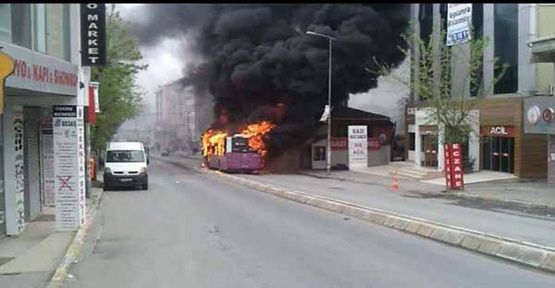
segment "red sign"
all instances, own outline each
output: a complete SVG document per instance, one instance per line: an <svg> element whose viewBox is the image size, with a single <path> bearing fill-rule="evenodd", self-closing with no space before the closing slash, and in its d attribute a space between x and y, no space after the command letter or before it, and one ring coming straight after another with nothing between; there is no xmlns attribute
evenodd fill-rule
<svg viewBox="0 0 555 288"><path fill-rule="evenodd" d="M93 86L89 86L88 89L88 98L89 104L87 113L88 123L95 125L96 123L95 103L95 90Z"/></svg>
<svg viewBox="0 0 555 288"><path fill-rule="evenodd" d="M348 142L346 137L332 137L330 143L331 148L339 150L343 149L347 149L348 145ZM381 143L379 139L380 138L368 138L367 145L368 149L373 150L377 150L381 148Z"/></svg>
<svg viewBox="0 0 555 288"><path fill-rule="evenodd" d="M445 156L445 168L446 182L446 186L451 189L464 189L464 183L463 174L464 176L463 163L462 148L460 144L444 144Z"/></svg>
<svg viewBox="0 0 555 288"><path fill-rule="evenodd" d="M368 138L367 144L368 142L368 148L372 150L377 150L381 148L381 144L379 139L377 138Z"/></svg>

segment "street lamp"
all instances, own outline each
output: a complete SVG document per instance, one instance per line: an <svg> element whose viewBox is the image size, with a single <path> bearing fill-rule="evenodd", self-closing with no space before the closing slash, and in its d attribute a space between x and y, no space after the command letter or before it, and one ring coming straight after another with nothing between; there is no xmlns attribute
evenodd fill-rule
<svg viewBox="0 0 555 288"><path fill-rule="evenodd" d="M322 37L328 39L329 43L329 56L328 79L328 107L329 111L328 115L327 140L327 158L326 156L327 163L326 167L327 171L327 174L330 174L331 166L331 109L331 88L332 74L331 70L332 66L332 41L337 39L331 36L311 31L307 31L306 34L316 36Z"/></svg>

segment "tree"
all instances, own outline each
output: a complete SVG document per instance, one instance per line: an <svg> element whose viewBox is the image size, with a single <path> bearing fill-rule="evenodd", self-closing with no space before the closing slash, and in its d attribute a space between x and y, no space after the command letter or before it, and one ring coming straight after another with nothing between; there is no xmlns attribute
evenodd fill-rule
<svg viewBox="0 0 555 288"><path fill-rule="evenodd" d="M475 109L477 102L469 99L468 94L471 93L479 99L489 94L495 85L503 76L508 66L507 64L499 65L498 58L494 59L494 77L488 84L484 81L482 72L484 52L489 43L488 37L474 38L465 43L468 50L464 50L461 45L449 46L445 45L446 33L444 29L440 29L439 33L432 32L432 36L427 40L421 38L418 34L411 31L403 36L409 45L409 49L398 48L411 60L411 78L407 79L393 73L391 67L374 61L376 67L378 67L376 73L390 76L408 87L430 108L431 125L437 125L443 128L443 144L460 143L466 143L471 133L478 133L469 125L471 112Z"/></svg>
<svg viewBox="0 0 555 288"><path fill-rule="evenodd" d="M97 117L97 121L96 126L91 131L93 141L92 144L94 149L104 149L106 144L124 121L133 117L139 112L139 103L143 94L135 82L137 73L147 68L147 65L141 65L137 64L142 58L136 39L131 36L130 31L130 22L123 21L118 11L115 10L115 5L112 5L108 14L107 19L106 31L107 37L107 63L104 67L94 66L91 70L91 81L95 81L100 83L99 90L99 101L101 112Z"/></svg>

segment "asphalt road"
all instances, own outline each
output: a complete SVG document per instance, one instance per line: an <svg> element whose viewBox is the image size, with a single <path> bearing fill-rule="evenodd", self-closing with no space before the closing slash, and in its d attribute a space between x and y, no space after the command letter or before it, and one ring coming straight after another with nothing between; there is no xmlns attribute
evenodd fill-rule
<svg viewBox="0 0 555 288"><path fill-rule="evenodd" d="M73 264L66 287L392 287L555 287L555 276L508 263L387 228L352 219L346 219L341 215L296 203L159 162L153 161L149 168L150 186L148 191L107 191L79 263Z"/></svg>

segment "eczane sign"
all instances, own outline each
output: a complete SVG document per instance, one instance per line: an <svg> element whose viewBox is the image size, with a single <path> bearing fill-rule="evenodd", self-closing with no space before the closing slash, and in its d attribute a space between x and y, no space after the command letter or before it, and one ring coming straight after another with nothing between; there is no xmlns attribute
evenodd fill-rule
<svg viewBox="0 0 555 288"><path fill-rule="evenodd" d="M98 66L106 64L106 25L105 4L97 3L88 3L84 4L81 4L81 46L82 66Z"/></svg>

